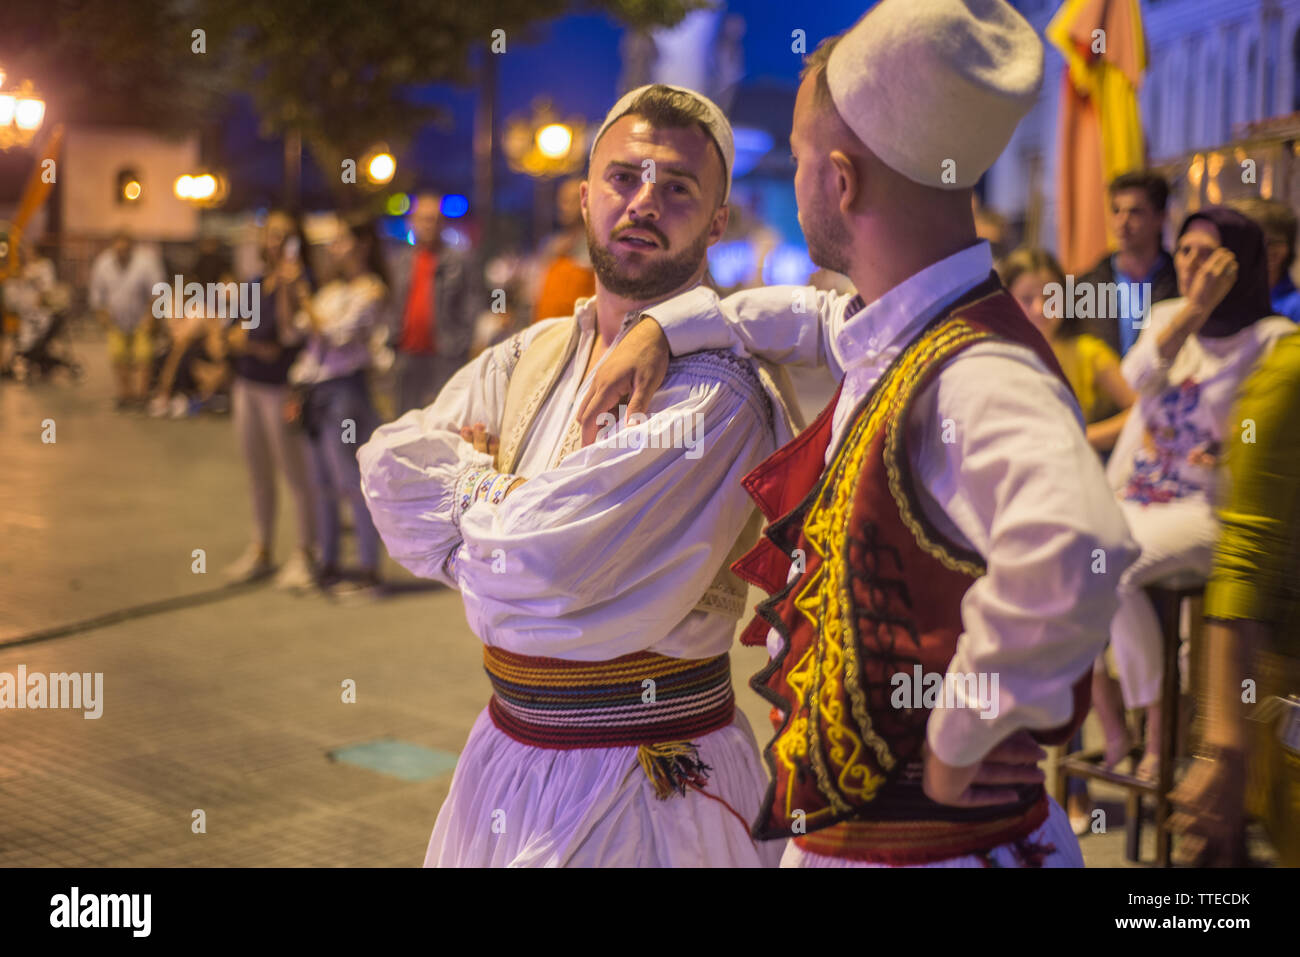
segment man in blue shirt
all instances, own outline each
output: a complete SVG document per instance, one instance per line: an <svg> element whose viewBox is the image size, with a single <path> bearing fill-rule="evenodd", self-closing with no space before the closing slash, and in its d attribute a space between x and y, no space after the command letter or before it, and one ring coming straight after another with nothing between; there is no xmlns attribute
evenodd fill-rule
<svg viewBox="0 0 1300 957"><path fill-rule="evenodd" d="M1105 315L1108 300L1102 284L1128 285L1128 295L1120 303L1136 303L1145 313L1154 302L1179 296L1172 258L1161 243L1169 190L1167 182L1157 173L1145 170L1126 173L1116 178L1109 186L1113 232L1117 242L1117 251L1106 256L1075 285L1090 283L1100 287L1095 291L1099 315L1082 321L1084 331L1104 340L1122 357L1135 342L1142 328L1142 314L1134 309L1121 309L1122 315ZM1150 300L1135 297L1144 282L1150 284Z"/></svg>

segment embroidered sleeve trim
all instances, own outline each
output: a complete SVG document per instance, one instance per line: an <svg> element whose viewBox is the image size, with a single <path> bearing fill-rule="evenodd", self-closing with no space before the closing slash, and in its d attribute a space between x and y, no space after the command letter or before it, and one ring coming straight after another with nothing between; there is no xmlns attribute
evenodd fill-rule
<svg viewBox="0 0 1300 957"><path fill-rule="evenodd" d="M745 401L749 403L771 431L774 426L773 412L770 400L751 362L730 352L718 350L705 350L670 360L666 379L681 376L708 383L720 383L729 387Z"/></svg>

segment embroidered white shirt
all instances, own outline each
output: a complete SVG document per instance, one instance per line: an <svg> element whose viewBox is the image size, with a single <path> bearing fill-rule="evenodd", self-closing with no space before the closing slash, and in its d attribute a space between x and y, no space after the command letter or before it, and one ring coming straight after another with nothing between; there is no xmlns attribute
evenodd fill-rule
<svg viewBox="0 0 1300 957"><path fill-rule="evenodd" d="M413 572L459 587L470 627L484 643L522 654L576 660L605 660L644 650L681 658L710 658L728 650L735 634L735 618L694 609L753 511L739 481L789 435L734 356L704 356L674 365L651 405L649 423L622 427L557 463L585 385L583 373L596 334L594 299L576 306L576 317L547 320L492 348L457 373L432 405L381 427L359 451L364 495L392 556ZM753 733L739 709L732 724L694 739L710 771L706 791L659 800L632 747L549 749L524 745L498 730L485 709L470 733L430 840L426 866L728 867L776 865L784 842L754 842L745 823L756 815L766 782ZM461 512L454 493L463 469L490 465L491 460L460 439L458 429L478 421L499 430L510 372L521 351L552 323L579 323L578 346L526 438L518 471L528 480L498 504L478 501ZM650 428L687 422L700 424L696 449L651 446ZM454 552L454 578L443 563Z"/></svg>
<svg viewBox="0 0 1300 957"><path fill-rule="evenodd" d="M582 375L596 335L594 298L580 301L574 317L543 321L490 349L456 373L433 404L380 427L358 452L364 493L376 525L394 559L416 574L460 588L470 628L487 644L526 655L600 661L646 649L672 657L705 658L726 652L734 636L735 618L694 610L751 514L753 505L740 487L740 479L775 449L774 414L751 372L733 356L708 356L675 365L652 404L648 423L616 428L592 445L557 461L590 375ZM528 479L501 503L475 502L461 514L455 484L466 468L490 466L492 460L459 437L458 428L478 422L499 431L510 372L518 356L544 328L576 321L581 332L576 351L525 439L517 473ZM697 447L658 448L666 435L692 436ZM454 576L443 565L454 552ZM668 429L678 419L681 432Z"/></svg>

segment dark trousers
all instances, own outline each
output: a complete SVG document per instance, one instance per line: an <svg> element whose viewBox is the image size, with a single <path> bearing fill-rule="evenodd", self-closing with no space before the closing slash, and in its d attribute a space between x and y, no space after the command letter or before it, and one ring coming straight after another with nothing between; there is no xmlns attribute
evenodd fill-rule
<svg viewBox="0 0 1300 957"><path fill-rule="evenodd" d="M379 568L379 535L368 510L362 490L357 450L368 441L379 422L370 397L364 371L312 385L303 400L303 422L308 438L312 476L316 486L317 535L323 566L336 566L339 558L340 527L338 511L341 498L351 508L361 566L368 571Z"/></svg>

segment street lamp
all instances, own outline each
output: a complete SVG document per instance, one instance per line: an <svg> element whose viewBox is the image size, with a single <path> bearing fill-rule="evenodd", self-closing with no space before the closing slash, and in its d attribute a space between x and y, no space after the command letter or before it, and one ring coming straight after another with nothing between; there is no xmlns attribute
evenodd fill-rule
<svg viewBox="0 0 1300 957"><path fill-rule="evenodd" d="M227 191L227 185L224 177L208 173L182 175L175 180L173 190L178 199L200 206L217 206L224 199Z"/></svg>
<svg viewBox="0 0 1300 957"><path fill-rule="evenodd" d="M586 156L581 147L585 135L585 123L581 117L560 118L549 99L540 98L532 103L531 114L517 114L507 118L503 147L509 165L515 170L540 179L548 179L569 174L580 168Z"/></svg>
<svg viewBox="0 0 1300 957"><path fill-rule="evenodd" d="M395 174L396 166L395 158L391 154L381 153L372 158L367 168L367 176L374 184L384 184L390 182Z"/></svg>
<svg viewBox="0 0 1300 957"><path fill-rule="evenodd" d="M4 70L0 67L0 150L6 150L14 146L28 146L43 123L46 107L44 100L37 94L30 80L24 80L16 90L4 90L3 86L6 78Z"/></svg>
<svg viewBox="0 0 1300 957"><path fill-rule="evenodd" d="M573 140L572 130L566 125L562 123L552 123L544 126L539 129L536 136L537 147L543 155L549 159L558 160L566 157L570 150Z"/></svg>

